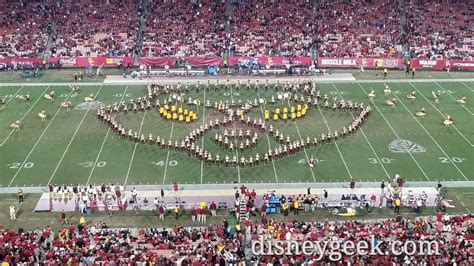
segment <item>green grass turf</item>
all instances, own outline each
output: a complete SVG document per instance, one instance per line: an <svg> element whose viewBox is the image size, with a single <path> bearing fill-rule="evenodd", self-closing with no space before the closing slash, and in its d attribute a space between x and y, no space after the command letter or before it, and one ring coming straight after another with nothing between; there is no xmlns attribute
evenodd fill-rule
<svg viewBox="0 0 474 266"><path fill-rule="evenodd" d="M474 83L457 81L416 83L402 81L389 84L399 101L394 110L384 104L383 83L323 83L318 85L322 95L327 93L330 98L338 97L359 102L370 103L367 94L373 88L378 95L372 104L373 112L359 133L339 142L307 150L272 163L252 168L237 168L206 165L180 152L164 150L155 146L138 144L120 139L96 118L96 111L74 110L68 112L59 108L61 101L68 97L69 90L68 86L0 87L0 95L5 96L8 104L0 113L0 143L5 143L0 148L0 186L45 186L50 182L57 184L89 183L168 184L175 181L190 184L228 183L237 181L249 183L322 182L348 181L352 176L358 181L377 181L386 180L398 172L409 181L448 180L460 181L473 180L473 147L474 139L473 106L469 103L463 108L455 101L465 95L471 101L474 95ZM142 131L146 137L150 133L175 140L181 139L193 129L198 127L205 121L219 116L216 111L200 107L198 111L198 121L188 125L163 120L156 110L116 115L118 119L128 128ZM352 116L348 113L310 109L307 117L293 122L270 122L278 129L294 138L319 136L324 133L338 129L352 121ZM81 104L85 95L98 94L98 100L106 104L138 97L145 95L145 87L136 85L97 85L80 87L80 96L68 98L75 105ZM198 94L193 91L188 95L201 101L244 100L262 97L270 98L276 92L272 89L266 92L262 89L258 91L242 89L225 92L224 90L205 92L201 89ZM390 152L388 145L397 138L410 140L424 147L427 152L411 154ZM261 155L270 147L277 147L277 142L261 133L258 146L255 150L243 152L246 157L257 152ZM229 153L217 147L213 142L214 130L198 141L207 150L220 153L221 158ZM443 114L450 114L456 122L454 127L442 126ZM55 89L58 97L54 103L44 100L43 93ZM25 126L20 132L12 132L9 125L20 118ZM321 161L312 171L306 163L306 157L313 156ZM424 106L429 115L421 120L411 115ZM435 105L431 98L431 90L441 91L440 103ZM16 96L29 93L32 99L29 107ZM36 114L44 109L50 117L42 123ZM257 118L262 117L262 110L258 107L253 109L250 115ZM405 98L414 89L419 97L413 102Z"/></svg>

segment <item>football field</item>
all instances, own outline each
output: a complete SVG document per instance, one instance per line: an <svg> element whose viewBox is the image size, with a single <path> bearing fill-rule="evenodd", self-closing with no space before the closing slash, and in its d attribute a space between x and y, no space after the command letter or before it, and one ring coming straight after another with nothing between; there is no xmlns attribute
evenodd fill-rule
<svg viewBox="0 0 474 266"><path fill-rule="evenodd" d="M0 95L6 100L0 111L0 186L15 187L45 186L49 183L58 184L94 184L107 183L159 185L177 182L184 184L255 183L346 182L354 178L357 182L391 180L397 172L408 181L474 181L474 109L472 103L474 96L474 81L437 81L415 82L407 80L387 82L393 95L384 96L384 82L369 81L355 82L318 83L316 88L331 99L335 98L372 105L372 113L357 133L331 143L309 148L290 156L253 167L237 167L207 164L178 150L162 148L156 145L138 143L122 139L97 118L96 107L146 96L146 85L110 85L106 84L80 85L79 95L72 94L69 86L56 84L31 86L19 84L0 87ZM198 100L202 105L187 105L183 102L182 107L197 112L197 121L189 123L163 119L156 107L140 112L117 113L115 118L126 127L145 135L159 136L167 140L180 141L194 129L221 116L215 109L204 107L204 103L252 101L265 98L266 104L254 106L248 114L251 118L263 119L265 110L290 108L293 103L286 101L269 102L272 96L278 99L278 93L272 86L266 91L260 81L260 88L247 90L244 86L227 90L221 85L208 91L202 88L197 92L195 83L184 97ZM288 121L266 121L292 140L320 137L322 133L332 132L350 124L354 119L355 113L310 107L305 117ZM222 128L206 134L197 141L200 147L220 156L254 157L257 152L262 157L269 148L274 149L280 145L269 133L258 133L257 148L229 151L216 145L214 138L216 133L222 133ZM96 104L84 104L84 97L92 94L96 96ZM445 126L442 122L447 114L455 120L453 126ZM44 94L55 90L56 99L52 102L44 98ZM18 132L9 126L19 119L23 127ZM60 105L64 101L70 101L73 106L69 112ZM427 115L421 119L414 114L425 107ZM396 105L393 109L384 102L388 99L396 99ZM308 162L309 157L315 157L316 165L310 169ZM47 116L43 123L37 114L44 110ZM235 123L227 130L247 129ZM371 102L367 95L372 89L377 96ZM406 98L412 91L416 91L416 101ZM27 94L32 98L28 104L20 97ZM457 101L465 96L468 102L463 106ZM439 94L439 103L434 102L432 92ZM162 95L163 99L172 95Z"/></svg>

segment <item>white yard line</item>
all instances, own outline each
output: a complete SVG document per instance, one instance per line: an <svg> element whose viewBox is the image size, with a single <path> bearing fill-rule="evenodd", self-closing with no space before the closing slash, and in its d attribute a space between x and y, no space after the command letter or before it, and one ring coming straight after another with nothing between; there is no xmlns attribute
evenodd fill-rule
<svg viewBox="0 0 474 266"><path fill-rule="evenodd" d="M435 82L436 85L442 89L445 93L446 94L450 96L456 103L458 99L454 98L447 90L446 92L446 89L437 82ZM470 115L474 115L474 113L472 113L469 109L464 106L461 107L464 108Z"/></svg>
<svg viewBox="0 0 474 266"><path fill-rule="evenodd" d="M14 95L6 102L4 106L3 105L1 109L0 107L0 111L1 110L5 109L10 102L14 99L15 99L18 94L24 87L25 86L21 86L20 89L18 89ZM41 99L42 94L40 97ZM47 90L49 87L48 85L48 87Z"/></svg>
<svg viewBox="0 0 474 266"><path fill-rule="evenodd" d="M20 122L25 118L37 103L41 98L42 100L44 93L49 89L49 85L43 92L36 100L33 104L23 116L20 120ZM9 134L2 142L0 145L0 147L4 145L16 129L12 129ZM10 100L9 103L11 100L10 98ZM23 88L22 86L21 88Z"/></svg>
<svg viewBox="0 0 474 266"><path fill-rule="evenodd" d="M463 81L459 82L462 84L472 92L474 92L474 89L473 89L469 86Z"/></svg>
<svg viewBox="0 0 474 266"><path fill-rule="evenodd" d="M235 145L235 147L237 158L237 166L238 178L238 182L241 183L240 166L239 167L240 162L239 153L239 147L237 143L237 142L236 138L234 141ZM232 87L234 86L230 86L231 90L230 93L231 97L231 101L234 102L233 94L233 90ZM234 131L236 131L235 121L234 124Z"/></svg>
<svg viewBox="0 0 474 266"><path fill-rule="evenodd" d="M369 146L377 160L380 165L384 171L387 176L388 180L391 180L391 178L379 157L370 141L369 140L364 132L363 127L363 125L360 129L361 132ZM338 89L334 83L332 83L333 86L341 99L343 99ZM350 112L349 112L354 119L355 119L355 116Z"/></svg>
<svg viewBox="0 0 474 266"><path fill-rule="evenodd" d="M126 187L128 180L132 164L133 164L134 157L136 152L136 149L139 143L135 143L134 147L130 161L129 166L127 172L127 173L123 186ZM140 137L142 129L144 122L146 116L147 110L145 110L144 113L140 126L138 134L139 138Z"/></svg>
<svg viewBox="0 0 474 266"><path fill-rule="evenodd" d="M203 104L203 111L202 126L204 127L205 122L206 106L206 89L204 89L204 94L203 99L204 97ZM201 185L203 182L203 174L204 162L205 161L201 160L201 166L200 179ZM202 147L201 147L204 151L204 136L202 136Z"/></svg>
<svg viewBox="0 0 474 266"><path fill-rule="evenodd" d="M397 139L401 139L397 132L394 129L390 123L380 110L376 104L373 105L385 121L387 124L389 126L396 137ZM410 154L409 155L415 163L419 169L428 181L431 181L418 162L414 157L410 151L408 154ZM361 86L359 82L357 82L358 85L365 95L367 94L363 87Z"/></svg>
<svg viewBox="0 0 474 266"><path fill-rule="evenodd" d="M412 83L408 83L428 102L444 119L445 117L445 115L433 104L426 98ZM474 147L474 145L459 131L455 125L451 125L460 135L463 138L468 142L471 147Z"/></svg>
<svg viewBox="0 0 474 266"><path fill-rule="evenodd" d="M278 178L275 165L274 160L272 160L273 169L276 181L278 184ZM268 134L268 132L265 132L265 133L267 140L269 149L271 149L271 145L270 140ZM262 119L264 119L264 114L263 107L259 103L262 115ZM257 95L260 101L260 96L257 89ZM315 182L317 181L315 180L314 180Z"/></svg>
<svg viewBox="0 0 474 266"><path fill-rule="evenodd" d="M452 159L444 150L433 137L429 132L420 122L412 113L403 102L399 98L396 94L393 94L396 99L402 104L405 109L411 116L419 125L431 139L433 142L447 158L458 171L465 179L467 182L468 180L468 179L464 174L452 160Z"/></svg>
<svg viewBox="0 0 474 266"><path fill-rule="evenodd" d="M312 168L309 166L309 162L310 160L305 147L303 145L304 154L305 152L306 161L310 170L311 174L313 178L314 182L317 182ZM297 130L298 135L300 139L300 141L304 141L302 142L306 141L304 140L303 139L298 126L296 120L295 121L295 126ZM291 105L289 99L287 102L288 108L289 106L291 110Z"/></svg>
<svg viewBox="0 0 474 266"><path fill-rule="evenodd" d="M23 167L28 160L31 155L41 140L45 133L53 122L61 110L62 108L62 106L60 106L56 112L53 117L47 125L38 139L26 157L11 180L8 185L9 188L19 174L19 173L23 168ZM67 100L72 94L72 92L70 92L66 98L65 100Z"/></svg>
<svg viewBox="0 0 474 266"><path fill-rule="evenodd" d="M457 196L459 195L455 195L455 196L461 204L468 212L468 213L472 213L471 212L464 203L465 202L461 201L461 199Z"/></svg>
<svg viewBox="0 0 474 266"><path fill-rule="evenodd" d="M90 174L86 183L86 185L89 185L89 183L94 172L99 159L102 152L107 139L109 134L111 130L111 127L108 127L108 129L103 141L99 150L99 152L96 158L92 168ZM122 94L122 96L119 102L119 103L122 102L125 96L129 86L127 85L125 89Z"/></svg>
<svg viewBox="0 0 474 266"><path fill-rule="evenodd" d="M353 177L342 154L338 146L337 142L334 142L335 145L337 149L341 159L343 163L350 178L352 179ZM331 132L331 130L328 124L326 119L325 119L324 115L321 110L321 109L318 104L317 108L319 112L322 117L325 124L329 132Z"/></svg>
<svg viewBox="0 0 474 266"><path fill-rule="evenodd" d="M166 176L167 172L167 168L169 163L169 159L170 149L168 148L166 160L165 165L163 180L163 185L165 185ZM172 122L172 126L171 127L169 140L172 140L174 126L174 122Z"/></svg>
<svg viewBox="0 0 474 266"><path fill-rule="evenodd" d="M54 170L47 184L50 184L61 164L63 160L75 138L85 118L91 109L87 109L82 118L74 133L69 142L61 157ZM96 98L100 93L103 87L102 85L97 92L96 94Z"/></svg>

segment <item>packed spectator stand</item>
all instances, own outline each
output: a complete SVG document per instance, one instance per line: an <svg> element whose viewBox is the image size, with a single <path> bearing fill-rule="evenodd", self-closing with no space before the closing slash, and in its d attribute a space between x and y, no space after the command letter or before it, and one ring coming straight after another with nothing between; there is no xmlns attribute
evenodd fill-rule
<svg viewBox="0 0 474 266"><path fill-rule="evenodd" d="M419 218L415 220L396 219L375 221L322 221L300 222L296 220L281 222L271 219L264 223L253 221L247 221L242 224L231 225L225 219L221 224L190 228L176 225L172 228L128 229L109 229L104 223L94 224L85 223L65 225L63 229L56 232L49 227L28 231L21 229L17 231L0 228L0 260L15 264L23 263L70 264L75 265L79 263L92 264L104 263L108 265L113 262L123 264L133 263L165 265L179 262L183 265L203 265L233 263L245 261L264 265L280 263L284 265L307 262L309 266L331 261L327 256L318 262L316 256L294 255L245 257L246 252L244 244L249 234L252 240L258 240L259 236L265 236L275 240L295 240L299 242L306 240L360 240L374 238L385 241L381 248L383 252L392 241L420 240L439 241L439 254L429 256L418 253L412 255L402 254L398 256L390 255L375 255L371 256L343 255L343 262L385 265L391 263L404 263L422 265L437 265L456 264L473 265L473 249L474 230L472 217L466 215L444 216L439 214L435 217Z"/></svg>
<svg viewBox="0 0 474 266"><path fill-rule="evenodd" d="M250 1L213 1L209 0L175 1L168 0L136 2L131 0L123 1L114 0L92 1L25 1L7 0L0 3L0 58L40 56L45 51L52 56L129 56L135 54L145 57L179 56L221 57L231 55L264 55L293 57L299 56L344 57L401 57L403 44L407 42L412 56L425 59L457 59L472 60L474 53L473 28L471 24L474 18L473 8L469 1L450 1L446 0L428 1L406 1L406 25L402 25L399 1Z"/></svg>
<svg viewBox="0 0 474 266"><path fill-rule="evenodd" d="M148 57L171 56L223 56L226 36L225 30L225 5L221 1L205 0L198 3L195 1L153 1L149 7L146 17L146 28L142 55Z"/></svg>

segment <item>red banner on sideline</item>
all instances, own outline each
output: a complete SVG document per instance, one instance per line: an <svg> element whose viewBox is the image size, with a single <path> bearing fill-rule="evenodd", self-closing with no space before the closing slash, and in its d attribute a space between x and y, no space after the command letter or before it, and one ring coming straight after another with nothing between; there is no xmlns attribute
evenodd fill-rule
<svg viewBox="0 0 474 266"><path fill-rule="evenodd" d="M172 66L176 65L177 59L176 57L144 57L140 59L140 64L142 65L161 66L166 66L164 65Z"/></svg>
<svg viewBox="0 0 474 266"><path fill-rule="evenodd" d="M236 65L239 63L243 63L241 64L247 65L250 60L254 60L252 61L258 60L259 63L265 66L268 65L272 66L273 65L277 65L279 66L288 64L295 65L307 65L307 66L311 65L312 61L311 57L273 57L269 56L251 57L234 56L229 58L229 65L232 66Z"/></svg>
<svg viewBox="0 0 474 266"><path fill-rule="evenodd" d="M190 64L200 66L221 66L223 62L223 59L220 57L207 58L199 57L186 57L188 58L183 58L183 61Z"/></svg>
<svg viewBox="0 0 474 266"><path fill-rule="evenodd" d="M384 68L403 68L403 59L399 58L318 58L318 67L333 67L338 68L336 67L347 68L356 68L361 65L367 68L374 68L377 64L377 67Z"/></svg>
<svg viewBox="0 0 474 266"><path fill-rule="evenodd" d="M412 61L411 59L411 67L416 68L420 68L427 69L425 68L438 69L446 69L448 68L456 70L474 70L474 60L444 60L440 59L436 60L413 59Z"/></svg>
<svg viewBox="0 0 474 266"><path fill-rule="evenodd" d="M48 59L48 62L53 63L58 63L64 67L83 67L91 65L94 66L117 66L118 64L133 65L133 57L107 57L52 57Z"/></svg>

